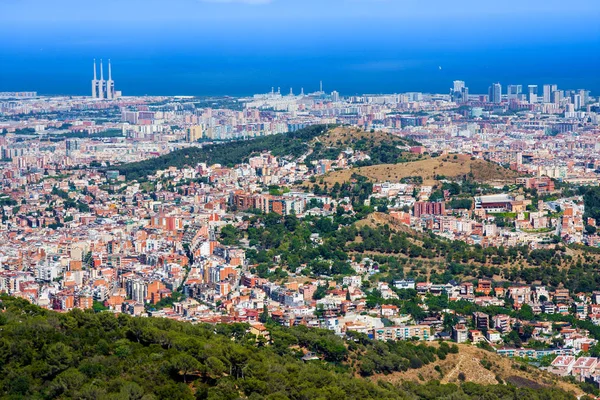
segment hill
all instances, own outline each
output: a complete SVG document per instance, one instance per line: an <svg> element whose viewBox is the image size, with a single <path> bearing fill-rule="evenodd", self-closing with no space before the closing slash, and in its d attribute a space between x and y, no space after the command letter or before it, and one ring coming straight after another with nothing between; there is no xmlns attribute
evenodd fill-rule
<svg viewBox="0 0 600 400"><path fill-rule="evenodd" d="M316 137L324 133L328 128L324 125L314 125L295 132L259 137L250 140L221 143L207 145L201 148L197 147L184 148L155 158L121 165L114 168L129 180L144 180L147 176L169 167L182 168L188 166L195 166L199 163L218 164L230 166L247 161L249 157L269 150L274 156L284 156L299 157L308 151L310 142Z"/></svg>
<svg viewBox="0 0 600 400"><path fill-rule="evenodd" d="M232 399L435 399L458 393L461 399L478 399L485 392L489 398L518 397L533 399L575 399L572 395L554 387L518 388L513 385L441 384L436 380L418 384L397 379L396 383L375 383L362 377L377 374L389 374L423 367L458 351L456 346L440 345L437 349L432 346L407 342L374 342L359 333L347 342L330 331L302 327L285 328L269 324L271 340L257 340L244 324L220 325L193 324L153 318L135 318L123 315L76 310L63 314L47 311L19 299L1 296L0 304L0 394L3 398L52 399ZM320 359L306 362L301 358L306 351L314 352Z"/></svg>
<svg viewBox="0 0 600 400"><path fill-rule="evenodd" d="M298 159L305 155L304 161L308 163L321 159L336 159L342 151L349 149L366 152L371 158L360 165L368 165L386 163L393 163L410 160L412 156L406 150L407 146L415 143L387 133L379 132L369 133L355 129L343 127L330 128L325 125L313 125L294 132L258 137L249 140L212 144L201 147L191 147L178 150L156 158L121 165L114 168L129 180L142 180L160 170L170 167L182 168L188 166L194 166L199 163L218 164L229 166L245 162L252 156L268 151L275 156Z"/></svg>
<svg viewBox="0 0 600 400"><path fill-rule="evenodd" d="M391 163L392 164L414 160L417 156L408 152L409 146L419 144L411 140L402 138L393 134L381 131L372 131L368 132L357 128L347 127L344 126L331 129L314 139L311 144L311 153L307 156L307 161L323 159L336 159L341 152L349 149L367 154L371 159L359 162L358 165L363 166Z"/></svg>
<svg viewBox="0 0 600 400"><path fill-rule="evenodd" d="M410 177L421 177L424 185L433 185L443 178L461 179L467 177L477 182L503 185L513 183L520 174L494 163L472 158L466 155L457 155L432 158L408 162L400 164L385 164L354 168L345 170L335 171L325 175L322 180L330 185L350 181L352 174L362 175L374 182L399 182Z"/></svg>
<svg viewBox="0 0 600 400"><path fill-rule="evenodd" d="M518 387L526 387L534 389L556 387L578 396L586 395L578 386L560 379L555 375L540 370L525 363L521 363L471 345L460 344L458 353L454 354L450 353L446 358L420 368L386 375L377 375L372 379L379 379L396 384L403 381L425 381L438 380L444 384L452 383L460 384L462 380L482 385L510 383Z"/></svg>

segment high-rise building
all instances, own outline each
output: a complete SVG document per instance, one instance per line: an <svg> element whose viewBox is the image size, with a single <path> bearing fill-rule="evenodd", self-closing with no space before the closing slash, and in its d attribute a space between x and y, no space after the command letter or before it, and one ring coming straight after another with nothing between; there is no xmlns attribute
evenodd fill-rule
<svg viewBox="0 0 600 400"><path fill-rule="evenodd" d="M109 59L108 70L108 80L105 81L103 75L103 64L101 58L100 63L100 79L97 79L96 70L96 64L95 59L93 64L94 72L93 70L92 91L92 98L101 99L105 99L112 100L116 98L116 93L114 87L114 82L112 78L111 64Z"/></svg>
<svg viewBox="0 0 600 400"><path fill-rule="evenodd" d="M507 94L508 100L515 100L519 99L519 98L522 93L522 85L509 85L507 89Z"/></svg>
<svg viewBox="0 0 600 400"><path fill-rule="evenodd" d="M572 103L574 107L574 110L578 110L581 109L582 105L582 98L580 94L574 94L572 97Z"/></svg>
<svg viewBox="0 0 600 400"><path fill-rule="evenodd" d="M531 104L537 103L538 90L538 86L536 85L528 85L528 102Z"/></svg>
<svg viewBox="0 0 600 400"><path fill-rule="evenodd" d="M451 98L453 102L460 103L466 103L468 100L469 90L466 86L464 81L457 80L453 82L453 87L451 90Z"/></svg>
<svg viewBox="0 0 600 400"><path fill-rule="evenodd" d="M543 85L543 102L545 103L549 103L551 98L551 85L547 84Z"/></svg>
<svg viewBox="0 0 600 400"><path fill-rule="evenodd" d="M186 138L188 142L195 142L202 138L203 136L204 131L202 126L196 125L192 125L194 126L189 127L187 132L187 136Z"/></svg>
<svg viewBox="0 0 600 400"><path fill-rule="evenodd" d="M502 87L500 83L496 83L489 87L489 101L497 104L501 103L502 97Z"/></svg>
<svg viewBox="0 0 600 400"><path fill-rule="evenodd" d="M581 98L582 107L586 106L589 101L589 91L584 89L580 89L577 91Z"/></svg>
<svg viewBox="0 0 600 400"><path fill-rule="evenodd" d="M338 102L340 99L339 92L335 91L334 90L331 94L331 100L334 102Z"/></svg>
<svg viewBox="0 0 600 400"><path fill-rule="evenodd" d="M552 99L552 93L557 90L557 85L555 84L549 85L551 84L547 84L543 85L543 102L546 103L550 103Z"/></svg>
<svg viewBox="0 0 600 400"><path fill-rule="evenodd" d="M559 104L561 101L563 97L562 91L558 90L556 90L552 92L551 97L551 102L557 104Z"/></svg>

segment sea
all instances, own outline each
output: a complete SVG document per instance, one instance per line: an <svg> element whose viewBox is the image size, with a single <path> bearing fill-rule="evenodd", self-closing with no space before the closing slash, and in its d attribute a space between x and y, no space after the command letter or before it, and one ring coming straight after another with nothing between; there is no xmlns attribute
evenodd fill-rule
<svg viewBox="0 0 600 400"><path fill-rule="evenodd" d="M556 84L561 89L588 89L594 95L600 95L600 46L595 41L577 45L565 43L529 46L462 48L456 45L451 49L435 46L371 48L346 46L342 49L308 48L292 51L279 48L276 52L258 47L251 49L220 49L216 47L195 49L193 44L186 48L171 49L167 46L132 46L112 48L106 46L48 47L0 48L0 91L34 91L46 95L87 95L91 92L92 67L93 59L104 61L104 77L107 78L107 60L111 58L114 86L125 95L247 96L279 89L283 94L318 91L321 81L325 92L337 91L342 95L412 92L447 93L455 80L464 80L472 94L486 93L490 84L498 82L502 84L504 94L508 84L538 85L541 96L542 84Z"/></svg>

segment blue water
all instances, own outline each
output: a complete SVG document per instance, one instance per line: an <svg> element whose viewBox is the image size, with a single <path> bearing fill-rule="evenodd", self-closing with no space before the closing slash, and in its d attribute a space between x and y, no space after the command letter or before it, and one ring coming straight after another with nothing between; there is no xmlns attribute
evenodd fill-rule
<svg viewBox="0 0 600 400"><path fill-rule="evenodd" d="M92 42L63 44L28 41L0 44L0 91L35 90L42 94L88 95L90 91L93 58L104 58L106 79L106 59L111 58L116 89L127 95L244 95L267 92L280 86L283 93L288 93L291 86L297 94L302 86L308 92L318 90L319 80L323 81L325 91L337 90L344 95L364 93L388 93L414 91L447 93L454 79L465 80L472 93L486 93L491 82L501 82L504 93L508 84L558 84L560 89L590 89L594 95L600 94L600 42L595 39L578 43L514 44L506 46L450 46L427 43L412 45L390 41L380 45L341 43L336 46L296 46L292 48L240 44L223 47L190 43L175 45L164 43L127 42L120 45Z"/></svg>

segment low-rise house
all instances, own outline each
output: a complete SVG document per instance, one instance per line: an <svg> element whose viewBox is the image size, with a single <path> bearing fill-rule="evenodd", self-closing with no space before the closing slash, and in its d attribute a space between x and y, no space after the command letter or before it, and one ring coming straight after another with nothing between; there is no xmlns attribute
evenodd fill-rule
<svg viewBox="0 0 600 400"><path fill-rule="evenodd" d="M550 372L560 376L566 376L570 374L572 370L576 360L574 356L557 356L553 361L550 366L548 370Z"/></svg>
<svg viewBox="0 0 600 400"><path fill-rule="evenodd" d="M477 344L485 341L485 337L480 330L469 330L469 337L473 344Z"/></svg>
<svg viewBox="0 0 600 400"><path fill-rule="evenodd" d="M594 357L579 357L573 365L571 374L577 379L581 381L585 380L585 378L592 376L595 372L596 368L598 364L598 358Z"/></svg>
<svg viewBox="0 0 600 400"><path fill-rule="evenodd" d="M501 333L493 329L491 329L486 332L486 337L488 341L494 343L498 343L502 341L502 339L500 334Z"/></svg>

